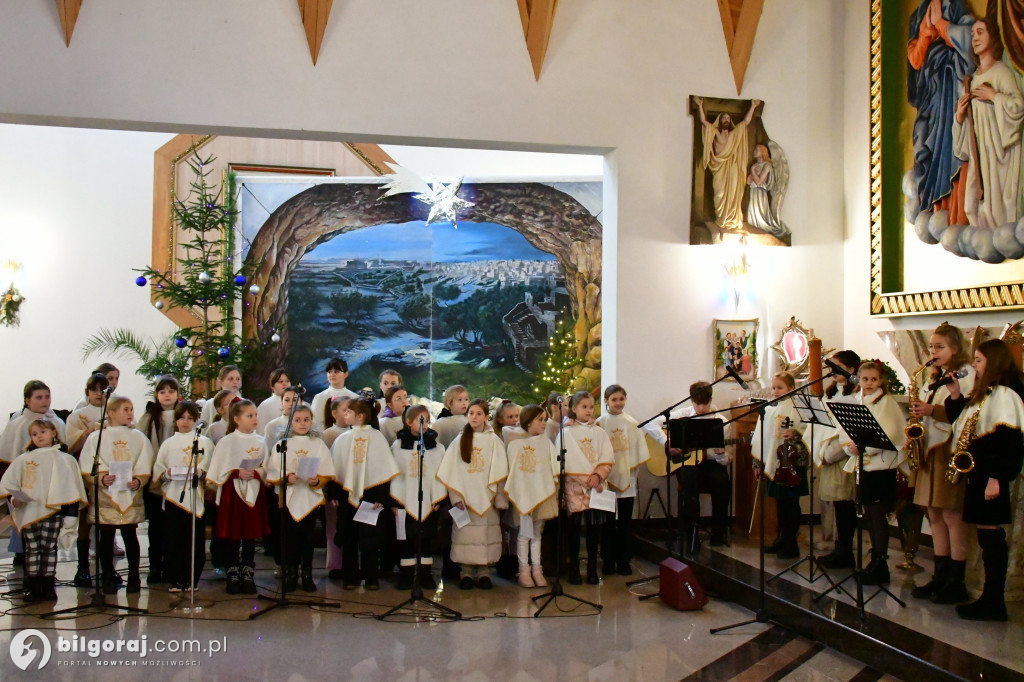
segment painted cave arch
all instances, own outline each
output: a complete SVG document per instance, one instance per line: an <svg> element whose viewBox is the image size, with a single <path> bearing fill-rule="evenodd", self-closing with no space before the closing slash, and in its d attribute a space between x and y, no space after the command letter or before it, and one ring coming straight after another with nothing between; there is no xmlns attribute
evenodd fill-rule
<svg viewBox="0 0 1024 682"><path fill-rule="evenodd" d="M265 386L271 369L284 363L288 353L288 282L295 267L307 252L338 235L371 226L427 219L428 207L405 194L382 199L380 183L323 183L300 193L282 204L264 223L250 245L245 261L253 269L253 281L261 287L241 316L245 335L267 343L267 351L246 381L251 385ZM460 213L460 220L468 222L489 222L506 226L522 234L532 246L555 256L564 270L575 328L576 350L581 363L575 371L575 388L594 389L600 385L602 243L600 222L571 195L542 183L464 183L459 195L475 203ZM269 344L269 338L276 328L281 336L279 344Z"/></svg>

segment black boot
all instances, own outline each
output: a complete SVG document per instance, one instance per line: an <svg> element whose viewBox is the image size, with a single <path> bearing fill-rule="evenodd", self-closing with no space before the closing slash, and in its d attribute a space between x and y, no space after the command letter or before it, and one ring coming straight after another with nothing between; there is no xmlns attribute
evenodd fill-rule
<svg viewBox="0 0 1024 682"><path fill-rule="evenodd" d="M1004 596L1006 576L1008 565L1008 547L1004 530L1000 528L994 529L980 528L978 532L978 540L982 550L985 578L983 593L979 599L972 603L956 607L958 616L967 620L990 621L1004 621L1008 619Z"/></svg>
<svg viewBox="0 0 1024 682"><path fill-rule="evenodd" d="M138 567L130 568L129 571L126 583L126 594L136 594L141 592L141 581Z"/></svg>
<svg viewBox="0 0 1024 682"><path fill-rule="evenodd" d="M101 579L102 593L108 595L112 595L116 594L118 590L118 585L114 582L112 574L103 574Z"/></svg>
<svg viewBox="0 0 1024 682"><path fill-rule="evenodd" d="M243 566L241 569L241 594L257 594L257 589L254 580L254 566Z"/></svg>
<svg viewBox="0 0 1024 682"><path fill-rule="evenodd" d="M413 566L400 566L398 579L396 583L396 588L400 590L410 590L413 586Z"/></svg>
<svg viewBox="0 0 1024 682"><path fill-rule="evenodd" d="M58 598L55 587L56 580L54 576L44 576L40 578L39 589L43 601L56 602Z"/></svg>
<svg viewBox="0 0 1024 682"><path fill-rule="evenodd" d="M568 577L569 583L573 585L581 585L583 581L579 567L579 562L576 560L570 564L569 568Z"/></svg>
<svg viewBox="0 0 1024 682"><path fill-rule="evenodd" d="M865 569L861 581L863 585L885 585L889 583L890 579L888 564L887 565L888 557L886 550L871 550L872 560Z"/></svg>
<svg viewBox="0 0 1024 682"><path fill-rule="evenodd" d="M419 585L421 589L429 590L433 590L437 589L437 584L432 574L432 564L420 564L419 569Z"/></svg>
<svg viewBox="0 0 1024 682"><path fill-rule="evenodd" d="M81 540L77 542L77 551L78 555L77 566L77 571L74 577L73 583L75 587L92 587L92 579L89 568L89 548L90 544L89 540Z"/></svg>
<svg viewBox="0 0 1024 682"><path fill-rule="evenodd" d="M964 581L966 561L951 560L946 582L935 592L931 599L932 602L938 604L952 604L967 601L969 597Z"/></svg>
<svg viewBox="0 0 1024 682"><path fill-rule="evenodd" d="M39 584L40 578L36 576L30 576L26 575L23 579L23 599L25 604L30 604L37 603L42 601L42 595Z"/></svg>
<svg viewBox="0 0 1024 682"><path fill-rule="evenodd" d="M238 565L229 567L226 574L227 578L226 592L233 595L240 594L242 590L241 573L241 569Z"/></svg>
<svg viewBox="0 0 1024 682"><path fill-rule="evenodd" d="M600 584L600 579L598 573L598 563L597 559L588 557L587 562L587 572L586 583L590 585L595 585Z"/></svg>
<svg viewBox="0 0 1024 682"><path fill-rule="evenodd" d="M837 541L834 550L829 554L819 559L819 563L824 567L830 569L838 569L853 568L856 564L855 556L852 550L852 547L841 541Z"/></svg>
<svg viewBox="0 0 1024 682"><path fill-rule="evenodd" d="M312 567L309 565L303 565L301 572L301 582L300 580L301 589L306 592L317 592L317 587L312 575Z"/></svg>
<svg viewBox="0 0 1024 682"><path fill-rule="evenodd" d="M287 592L293 592L297 589L298 583L298 567L294 566L284 567L284 590Z"/></svg>
<svg viewBox="0 0 1024 682"><path fill-rule="evenodd" d="M931 580L927 583L923 585L914 587L911 593L912 597L920 599L929 599L946 583L950 569L951 557L947 555L936 555L934 558L934 571Z"/></svg>
<svg viewBox="0 0 1024 682"><path fill-rule="evenodd" d="M780 548L784 543L784 538L781 532L771 544L766 546L764 550L766 554L774 554L778 552Z"/></svg>

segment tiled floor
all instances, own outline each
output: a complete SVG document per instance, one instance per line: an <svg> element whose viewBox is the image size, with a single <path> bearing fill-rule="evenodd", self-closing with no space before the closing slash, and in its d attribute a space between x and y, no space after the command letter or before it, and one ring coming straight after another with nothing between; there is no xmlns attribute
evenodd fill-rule
<svg viewBox="0 0 1024 682"><path fill-rule="evenodd" d="M371 618L407 597L386 583L380 592L348 592L317 574L321 591L315 596L338 599L340 608L287 607L250 622L246 617L266 604L251 597L230 597L223 592L223 583L203 580L197 599L206 607L192 618L175 607L185 601L160 589L144 589L140 596L127 599L122 591L116 600L149 608L150 615L118 617L116 613L90 614L58 621L39 618L50 605L18 606L18 599L6 598L0 624L0 679L114 680L161 679L286 680L290 682L324 679L389 680L616 680L877 680L883 674L773 626L752 625L712 637L707 630L751 617L747 611L715 599L701 612L677 612L655 600L640 602L635 597L653 586L627 588L622 577L607 578L601 586L566 587L568 592L605 605L601 615L560 599L537 620L529 597L543 590L525 590L498 579L495 590L464 592L450 587L440 590L436 599L463 612L468 620L456 623L383 623ZM226 641L226 652L200 655L150 652L144 660L137 653L75 653L56 650L58 635L68 640L76 635L98 642L145 638L150 649L160 640ZM41 630L53 645L52 658L43 670L20 672L7 654L12 638L27 627ZM88 591L60 587L58 609L87 599ZM269 561L261 556L257 582L270 589L274 584ZM70 579L75 565L68 560L59 565L58 578ZM143 661L164 663L191 661L199 665L144 667ZM0 561L0 574L14 579L9 558ZM101 663L135 661L135 668L109 667ZM637 560L636 567L651 574L656 566Z"/></svg>
<svg viewBox="0 0 1024 682"><path fill-rule="evenodd" d="M867 604L866 611L1015 670L1024 672L1024 655L1021 651L1021 644L1024 640L1024 602L1008 603L1009 623L969 622L957 618L953 606L932 604L929 600L914 599L910 594L915 582L924 583L930 578L932 569L931 551L923 547L916 561L924 570L912 573L894 568L898 563L902 563L902 554L893 549L889 551L891 580L889 590L906 603L906 608L901 608L896 602L882 594ZM781 578L820 593L830 588L828 582L817 570L813 584L808 582L809 572L808 563L804 562L797 570L785 573ZM759 562L758 545L736 538L730 547L714 549L756 567ZM769 576L777 573L793 562L766 555L765 571ZM833 580L839 580L848 575L849 571L831 571ZM806 554L808 550L806 541L801 541L801 550ZM867 588L866 596L870 596L875 590ZM845 596L839 598L852 603L851 599Z"/></svg>

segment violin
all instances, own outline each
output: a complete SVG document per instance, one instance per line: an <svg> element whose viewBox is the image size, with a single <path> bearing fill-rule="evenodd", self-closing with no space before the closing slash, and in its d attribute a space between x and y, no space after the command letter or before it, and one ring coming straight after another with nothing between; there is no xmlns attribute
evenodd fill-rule
<svg viewBox="0 0 1024 682"><path fill-rule="evenodd" d="M801 448L806 453L806 447L798 435L793 438L786 439L777 449L778 466L772 480L777 484L788 487L798 487L801 483L801 478L796 466L801 460ZM781 429L786 430L792 428L792 420L787 417L782 422Z"/></svg>

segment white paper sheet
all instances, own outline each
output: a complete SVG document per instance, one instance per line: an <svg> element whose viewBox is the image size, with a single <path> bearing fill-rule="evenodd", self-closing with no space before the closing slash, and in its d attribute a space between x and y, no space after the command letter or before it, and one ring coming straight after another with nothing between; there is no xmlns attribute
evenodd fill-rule
<svg viewBox="0 0 1024 682"><path fill-rule="evenodd" d="M113 484L108 487L111 492L117 492L129 490L128 485L133 480L133 471L134 463L131 461L115 461L109 463L109 474L115 476L116 479Z"/></svg>
<svg viewBox="0 0 1024 682"><path fill-rule="evenodd" d="M300 457L297 462L297 474L298 478L305 480L317 477L320 466L320 461L318 457Z"/></svg>
<svg viewBox="0 0 1024 682"><path fill-rule="evenodd" d="M189 468L188 466L172 466L169 471L169 479L173 481L183 481L187 480Z"/></svg>
<svg viewBox="0 0 1024 682"><path fill-rule="evenodd" d="M354 516L354 521L367 524L375 527L379 515L383 507L375 509L373 504L366 501L362 501Z"/></svg>
<svg viewBox="0 0 1024 682"><path fill-rule="evenodd" d="M591 509L596 509L614 513L616 510L616 496L614 491L606 488L603 492L598 492L596 488L591 488L589 505Z"/></svg>
<svg viewBox="0 0 1024 682"><path fill-rule="evenodd" d="M403 541L407 540L406 527L406 523L407 511L404 509L398 509L396 516L396 540Z"/></svg>
<svg viewBox="0 0 1024 682"><path fill-rule="evenodd" d="M534 531L534 526L532 516L528 515L520 515L520 522L519 533L520 537L526 538L531 540L535 538Z"/></svg>
<svg viewBox="0 0 1024 682"><path fill-rule="evenodd" d="M11 492L11 497L21 502L25 502L25 503L34 501L34 498L33 498L22 490L18 489Z"/></svg>
<svg viewBox="0 0 1024 682"><path fill-rule="evenodd" d="M457 506L452 506L449 513L452 517L454 523L457 528L462 528L470 523L470 515L468 510L458 508Z"/></svg>
<svg viewBox="0 0 1024 682"><path fill-rule="evenodd" d="M262 463L262 458L259 457L255 458L247 458L242 460L239 466L239 469L254 470Z"/></svg>

